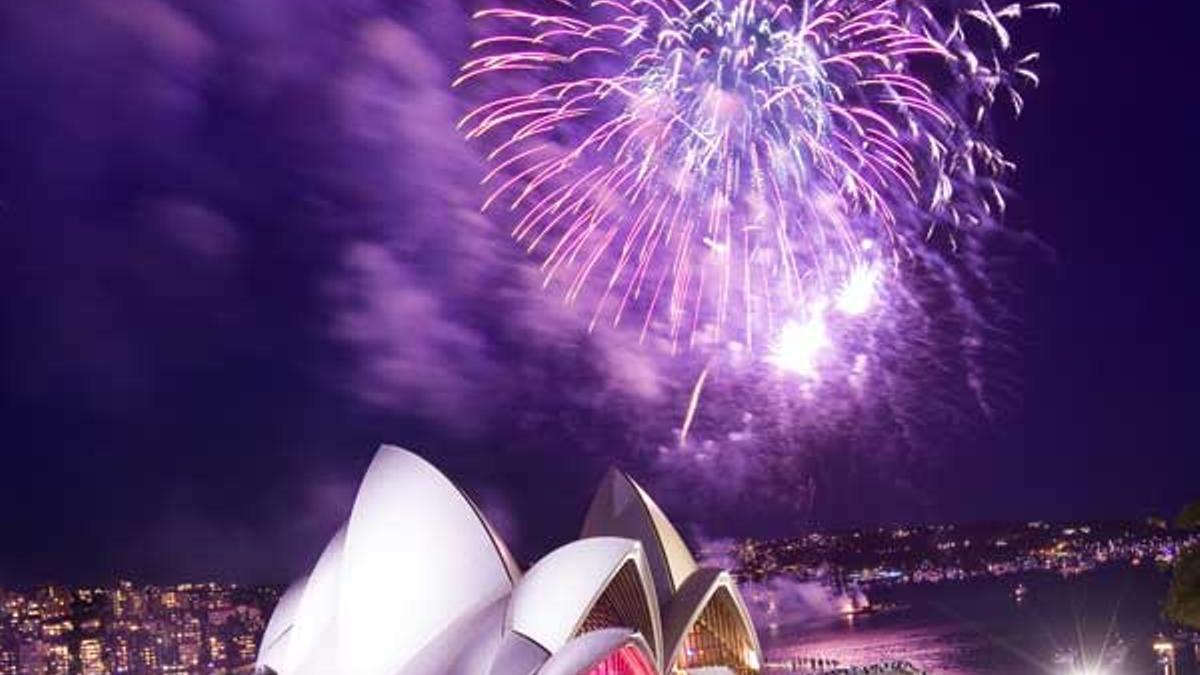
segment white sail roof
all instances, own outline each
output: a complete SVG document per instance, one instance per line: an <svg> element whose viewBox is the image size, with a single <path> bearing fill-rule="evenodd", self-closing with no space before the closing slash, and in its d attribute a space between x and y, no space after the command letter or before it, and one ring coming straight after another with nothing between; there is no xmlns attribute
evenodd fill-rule
<svg viewBox="0 0 1200 675"><path fill-rule="evenodd" d="M285 661L288 672L295 671L309 661L316 649L330 649L329 642L334 635L339 597L342 556L345 537L345 527L341 527L329 542L309 576L299 603Z"/></svg>
<svg viewBox="0 0 1200 675"><path fill-rule="evenodd" d="M635 565L650 627L644 637L657 659L661 648L661 624L653 584L640 543L634 540L612 537L598 537L578 540L553 551L542 559L528 571L514 590L510 605L508 626L512 630L531 639L551 653L557 652L577 633L593 607L610 584L627 563Z"/></svg>
<svg viewBox="0 0 1200 675"><path fill-rule="evenodd" d="M448 628L435 640L424 647L414 658L409 660L395 675L490 675L495 672L492 667L502 640L507 601L507 597L502 597L479 611L462 617ZM540 660L545 659L547 655L543 653ZM496 675L510 675L507 673L496 673Z"/></svg>
<svg viewBox="0 0 1200 675"><path fill-rule="evenodd" d="M678 658L687 634L705 609L718 593L727 593L735 608L744 635L751 645L752 654L744 655L746 660L758 664L762 661L762 652L749 613L732 577L726 571L712 568L701 568L688 579L672 600L663 618L664 648L664 664L674 664Z"/></svg>
<svg viewBox="0 0 1200 675"><path fill-rule="evenodd" d="M537 675L576 675L589 672L589 669L606 658L623 650L636 652L638 658L651 668L657 668L655 662L656 658L649 646L640 634L625 628L611 628L591 632L573 639L549 659L539 671Z"/></svg>
<svg viewBox="0 0 1200 675"><path fill-rule="evenodd" d="M521 577L516 563L479 509L444 476L424 460L402 449L384 446L378 451L361 485L348 523L332 538L309 575L296 582L281 599L266 628L257 665L281 675L576 675L602 663L618 663L639 673L670 672L687 633L710 608L742 646L737 661L757 669L761 653L743 602L727 572L698 568L683 541L661 510L635 482L620 472L610 472L591 504L584 528L585 537L553 551Z"/></svg>
<svg viewBox="0 0 1200 675"><path fill-rule="evenodd" d="M346 531L342 560L338 616L338 670L356 675L394 675L410 659L460 617L480 610L512 590L513 573L507 553L477 510L448 479L420 457L399 448L384 446L378 451L360 487Z"/></svg>
<svg viewBox="0 0 1200 675"><path fill-rule="evenodd" d="M582 537L611 536L632 538L642 542L654 578L657 596L663 603L669 598L698 567L682 538L659 507L639 485L623 472L613 469L607 475L596 493L587 514L582 532Z"/></svg>
<svg viewBox="0 0 1200 675"><path fill-rule="evenodd" d="M260 646L255 668L269 668L277 672L283 672L286 666L286 657L297 610L307 584L307 577L301 577L293 583L280 598L270 618L260 641Z"/></svg>

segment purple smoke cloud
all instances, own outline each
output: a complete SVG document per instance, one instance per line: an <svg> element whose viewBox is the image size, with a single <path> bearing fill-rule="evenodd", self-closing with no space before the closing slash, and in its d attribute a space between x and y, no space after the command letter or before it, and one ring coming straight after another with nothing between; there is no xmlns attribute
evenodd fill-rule
<svg viewBox="0 0 1200 675"><path fill-rule="evenodd" d="M520 493L512 504L489 496L503 527L532 549L575 527L590 489L610 462L633 468L681 519L704 518L718 528L777 508L811 517L845 507L842 486L864 484L892 496L917 491L903 482L931 432L899 431L886 401L868 401L869 423L850 432L823 424L818 440L779 435L790 417L769 413L770 425L726 412L763 393L741 381L714 387L689 448L678 448L679 424L697 369L688 359L669 360L623 331L587 329L588 316L541 289L541 279L498 224L478 213L483 162L454 127L465 107L448 86L469 39L465 9L450 0L266 0L200 4L155 0L8 2L0 11L0 104L10 122L0 126L0 217L9 223L0 236L10 260L0 275L12 297L3 314L9 351L22 355L5 371L6 396L25 406L53 400L55 414L16 432L12 442L34 445L48 426L61 430L39 471L108 471L146 477L139 505L107 500L101 486L77 498L104 510L101 517L126 524L166 561L157 568L134 552L98 563L99 568L268 575L283 550L287 568L300 569L349 509L354 480L376 443L394 441L424 452L470 487L511 484ZM189 541L217 550L224 539L232 552L187 562ZM68 502L46 527L68 529L78 502ZM72 449L77 428L81 439L108 438L104 448ZM516 527L548 506L561 517ZM338 486L315 497L312 485Z"/></svg>

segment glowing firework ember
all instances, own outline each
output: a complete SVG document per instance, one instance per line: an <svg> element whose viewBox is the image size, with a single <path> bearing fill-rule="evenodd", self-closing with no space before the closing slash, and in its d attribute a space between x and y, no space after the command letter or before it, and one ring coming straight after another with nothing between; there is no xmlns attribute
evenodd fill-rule
<svg viewBox="0 0 1200 675"><path fill-rule="evenodd" d="M954 241L965 229L990 224L1005 206L998 181L1009 165L987 136L988 111L1003 96L1020 113L1019 81L1038 82L1030 68L1038 54L1014 57L1006 24L1032 9L1056 11L1057 5L1013 3L995 11L981 0L512 0L474 15L487 27L455 84L483 83L494 97L467 114L460 124L470 138L487 141L493 168L484 181L491 189L483 208L512 211L514 238L541 262L547 284L560 283L568 302L593 301L592 324L636 316L643 335L663 336L673 348L733 342L770 349L770 360L789 370L809 372L827 340L826 313L859 318L874 309L903 260L919 256L938 239Z"/></svg>

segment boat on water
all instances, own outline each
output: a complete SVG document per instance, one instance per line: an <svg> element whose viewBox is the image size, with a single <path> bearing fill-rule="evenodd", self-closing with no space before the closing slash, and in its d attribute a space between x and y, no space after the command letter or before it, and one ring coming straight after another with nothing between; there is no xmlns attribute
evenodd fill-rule
<svg viewBox="0 0 1200 675"><path fill-rule="evenodd" d="M1016 601L1019 602L1023 601L1027 596L1029 592L1028 587L1023 583L1018 583L1013 591L1013 596Z"/></svg>

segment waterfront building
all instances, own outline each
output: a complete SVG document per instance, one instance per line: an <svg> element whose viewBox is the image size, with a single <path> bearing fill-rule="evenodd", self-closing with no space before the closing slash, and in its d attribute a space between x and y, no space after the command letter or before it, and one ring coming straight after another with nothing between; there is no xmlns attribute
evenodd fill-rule
<svg viewBox="0 0 1200 675"><path fill-rule="evenodd" d="M80 671L82 675L107 675L108 671L104 657L103 642L96 638L88 638L80 641L79 648Z"/></svg>
<svg viewBox="0 0 1200 675"><path fill-rule="evenodd" d="M604 479L585 517L581 538L551 552L527 570L521 570L492 526L471 500L430 464L402 448L381 447L361 484L348 522L330 541L309 574L294 583L280 600L265 630L256 664L260 672L282 675L682 675L693 672L750 675L761 671L761 650L745 604L728 571L700 567L665 514L632 478L614 470Z"/></svg>
<svg viewBox="0 0 1200 675"><path fill-rule="evenodd" d="M18 675L19 671L19 656L20 644L15 634L1 626L0 628L0 675Z"/></svg>

